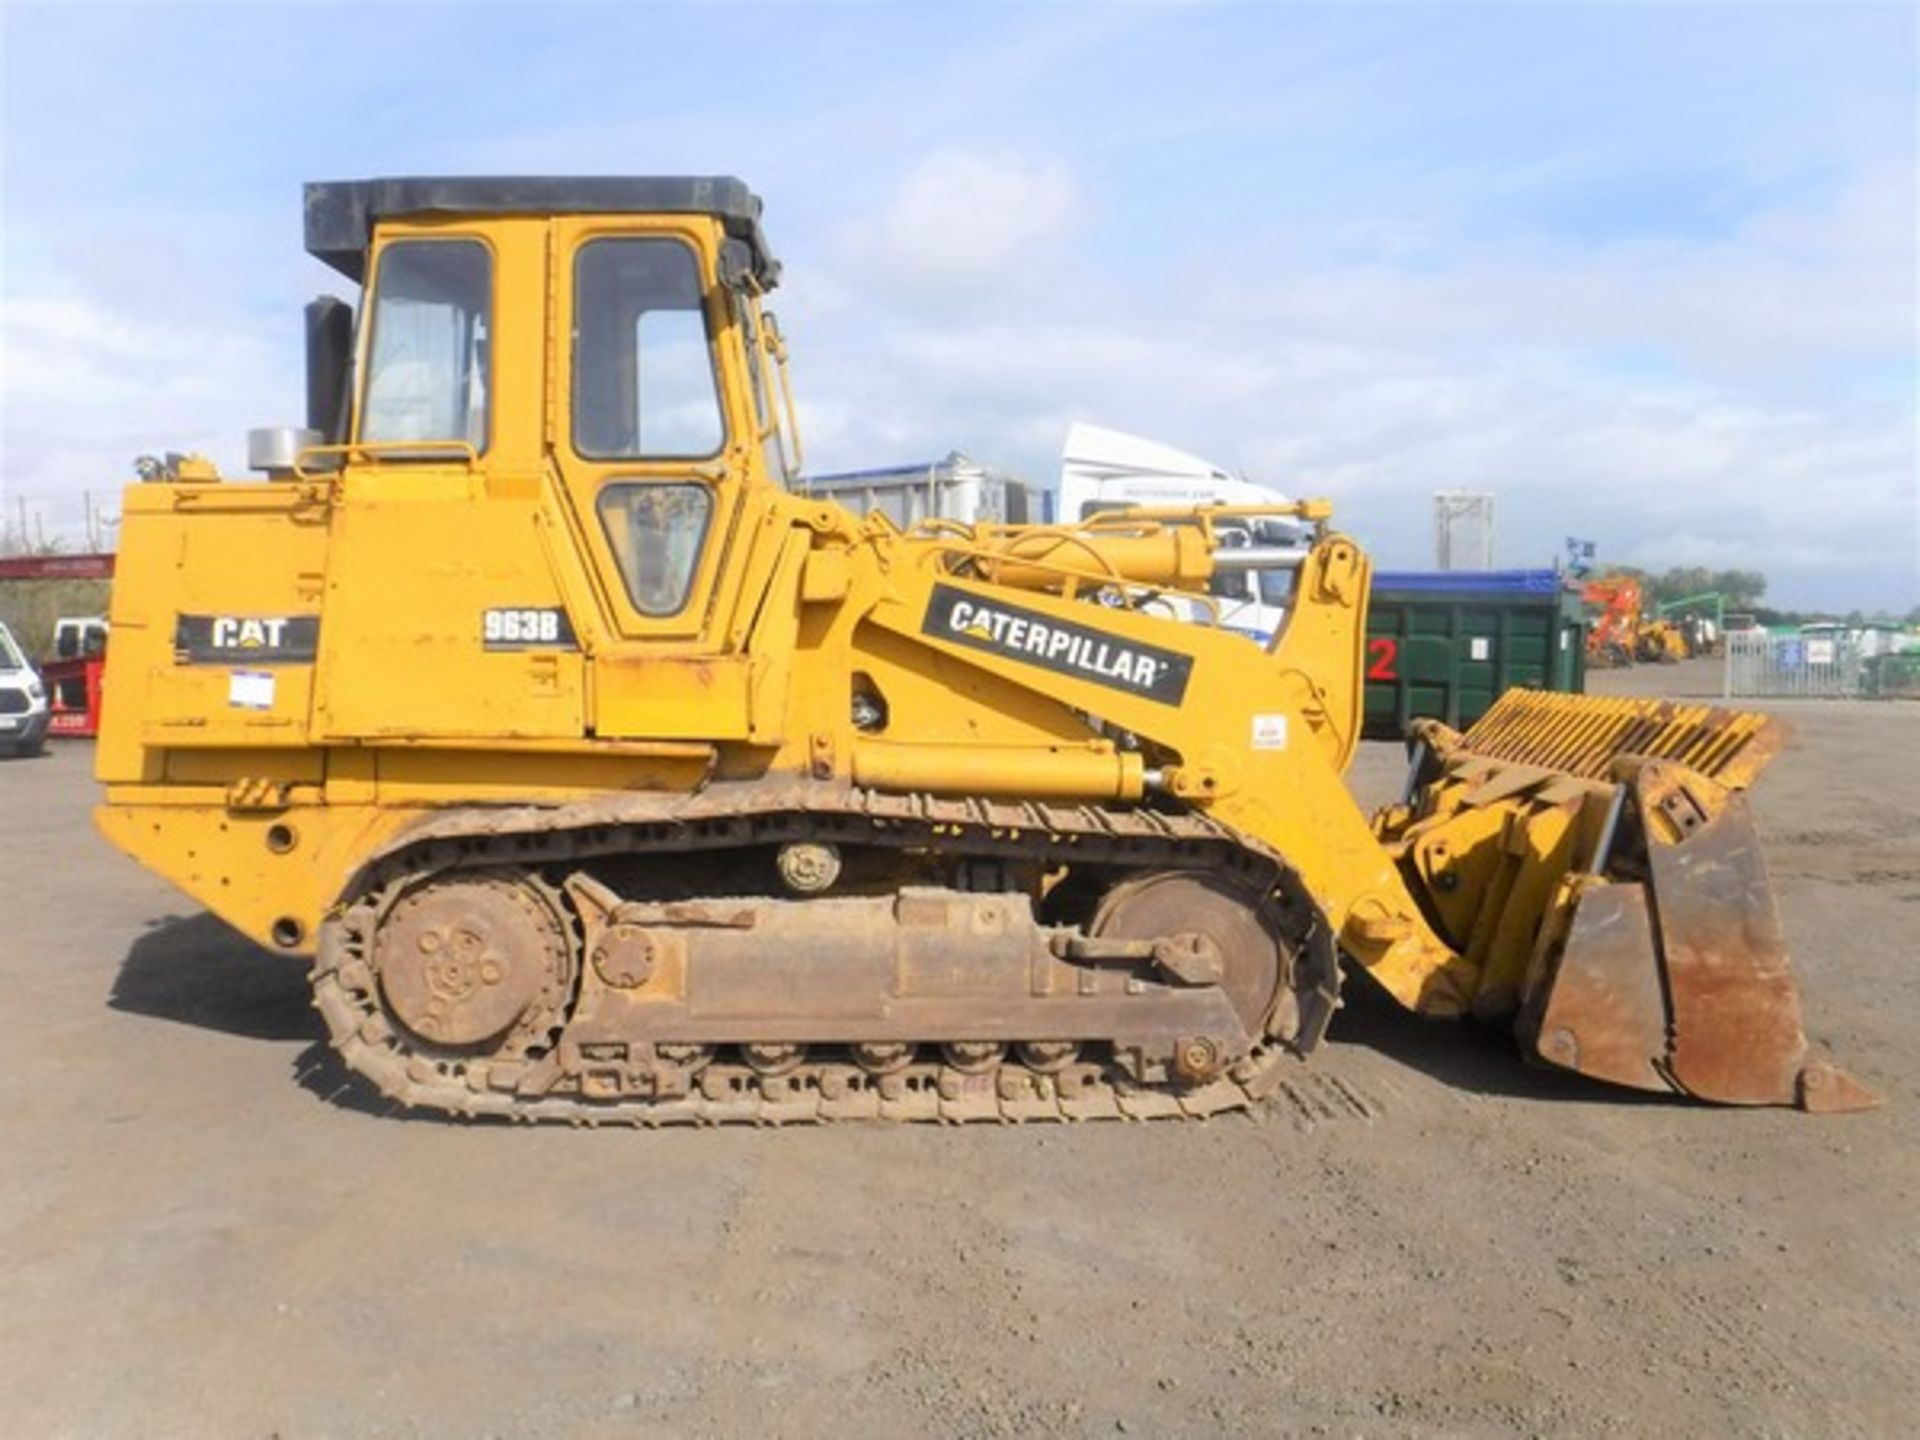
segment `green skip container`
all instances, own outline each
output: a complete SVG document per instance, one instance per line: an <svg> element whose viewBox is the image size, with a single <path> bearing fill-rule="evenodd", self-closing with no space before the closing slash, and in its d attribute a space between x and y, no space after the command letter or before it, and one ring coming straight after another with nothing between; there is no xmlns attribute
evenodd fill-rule
<svg viewBox="0 0 1920 1440"><path fill-rule="evenodd" d="M1363 735L1376 739L1403 738L1414 718L1435 718L1459 730L1473 724L1508 687L1521 686L1575 693L1584 691L1586 622L1580 600L1553 570L1376 572L1372 579L1367 630Z"/></svg>

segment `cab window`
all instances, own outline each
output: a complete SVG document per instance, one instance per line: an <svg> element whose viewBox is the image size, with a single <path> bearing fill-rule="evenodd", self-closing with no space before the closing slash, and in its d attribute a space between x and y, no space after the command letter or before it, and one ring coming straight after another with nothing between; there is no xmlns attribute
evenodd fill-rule
<svg viewBox="0 0 1920 1440"><path fill-rule="evenodd" d="M384 249L377 264L366 389L360 424L360 441L462 441L484 451L488 434L491 255L484 245L474 240L418 240L393 243Z"/></svg>
<svg viewBox="0 0 1920 1440"><path fill-rule="evenodd" d="M598 239L583 245L576 256L572 394L574 450L585 459L707 459L719 453L724 430L698 266L692 248L672 238Z"/></svg>
<svg viewBox="0 0 1920 1440"><path fill-rule="evenodd" d="M677 614L687 603L712 511L712 494L704 485L683 483L613 483L602 489L596 506L634 608L644 616L663 617Z"/></svg>

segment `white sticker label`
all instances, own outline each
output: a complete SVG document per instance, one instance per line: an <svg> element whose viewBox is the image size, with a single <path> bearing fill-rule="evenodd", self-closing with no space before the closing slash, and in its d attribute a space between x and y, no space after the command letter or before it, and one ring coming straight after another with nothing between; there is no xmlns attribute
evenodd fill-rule
<svg viewBox="0 0 1920 1440"><path fill-rule="evenodd" d="M1475 637L1470 640L1470 659L1476 661L1488 660L1490 653L1490 641L1484 637Z"/></svg>
<svg viewBox="0 0 1920 1440"><path fill-rule="evenodd" d="M274 674L264 671L234 671L230 673L229 700L230 706L256 710L271 710L274 704L276 683Z"/></svg>
<svg viewBox="0 0 1920 1440"><path fill-rule="evenodd" d="M1288 731L1288 716L1284 713L1256 714L1252 717L1251 745L1253 749L1283 750L1287 747Z"/></svg>

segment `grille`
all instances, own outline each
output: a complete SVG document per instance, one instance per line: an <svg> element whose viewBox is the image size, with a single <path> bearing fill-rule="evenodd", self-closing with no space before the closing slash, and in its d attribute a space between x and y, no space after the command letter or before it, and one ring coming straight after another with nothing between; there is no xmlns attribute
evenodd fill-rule
<svg viewBox="0 0 1920 1440"><path fill-rule="evenodd" d="M27 693L23 690L8 688L0 688L0 714L23 714L29 712L30 704Z"/></svg>

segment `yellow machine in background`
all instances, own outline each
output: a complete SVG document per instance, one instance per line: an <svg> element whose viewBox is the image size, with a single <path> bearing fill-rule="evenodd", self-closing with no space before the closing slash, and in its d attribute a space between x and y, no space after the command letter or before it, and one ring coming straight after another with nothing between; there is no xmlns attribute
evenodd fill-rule
<svg viewBox="0 0 1920 1440"><path fill-rule="evenodd" d="M127 492L99 768L107 836L263 945L312 958L316 1001L345 1060L400 1102L450 1111L578 1120L1003 1119L1202 1114L1259 1100L1321 1037L1336 1006L1342 959L1419 1013L1513 1019L1531 1054L1604 1080L1718 1100L1847 1109L1872 1097L1809 1054L1742 791L1779 738L1758 716L1513 693L1466 736L1424 731L1405 802L1368 824L1341 781L1358 736L1369 562L1318 502L1261 510L1300 527L1297 550L1227 546L1229 510L1129 511L1069 527L897 527L809 497L799 485L783 341L762 300L778 278L752 195L734 179L387 180L308 187L308 249L367 288L356 336L337 302L309 307L311 435L258 435L267 484L222 482L203 465L156 467ZM1223 567L1294 569L1289 621L1270 646L1177 617Z"/></svg>
<svg viewBox="0 0 1920 1440"><path fill-rule="evenodd" d="M1679 624L1662 618L1647 617L1640 622L1636 637L1636 659L1666 664L1676 663L1689 657L1687 642Z"/></svg>

